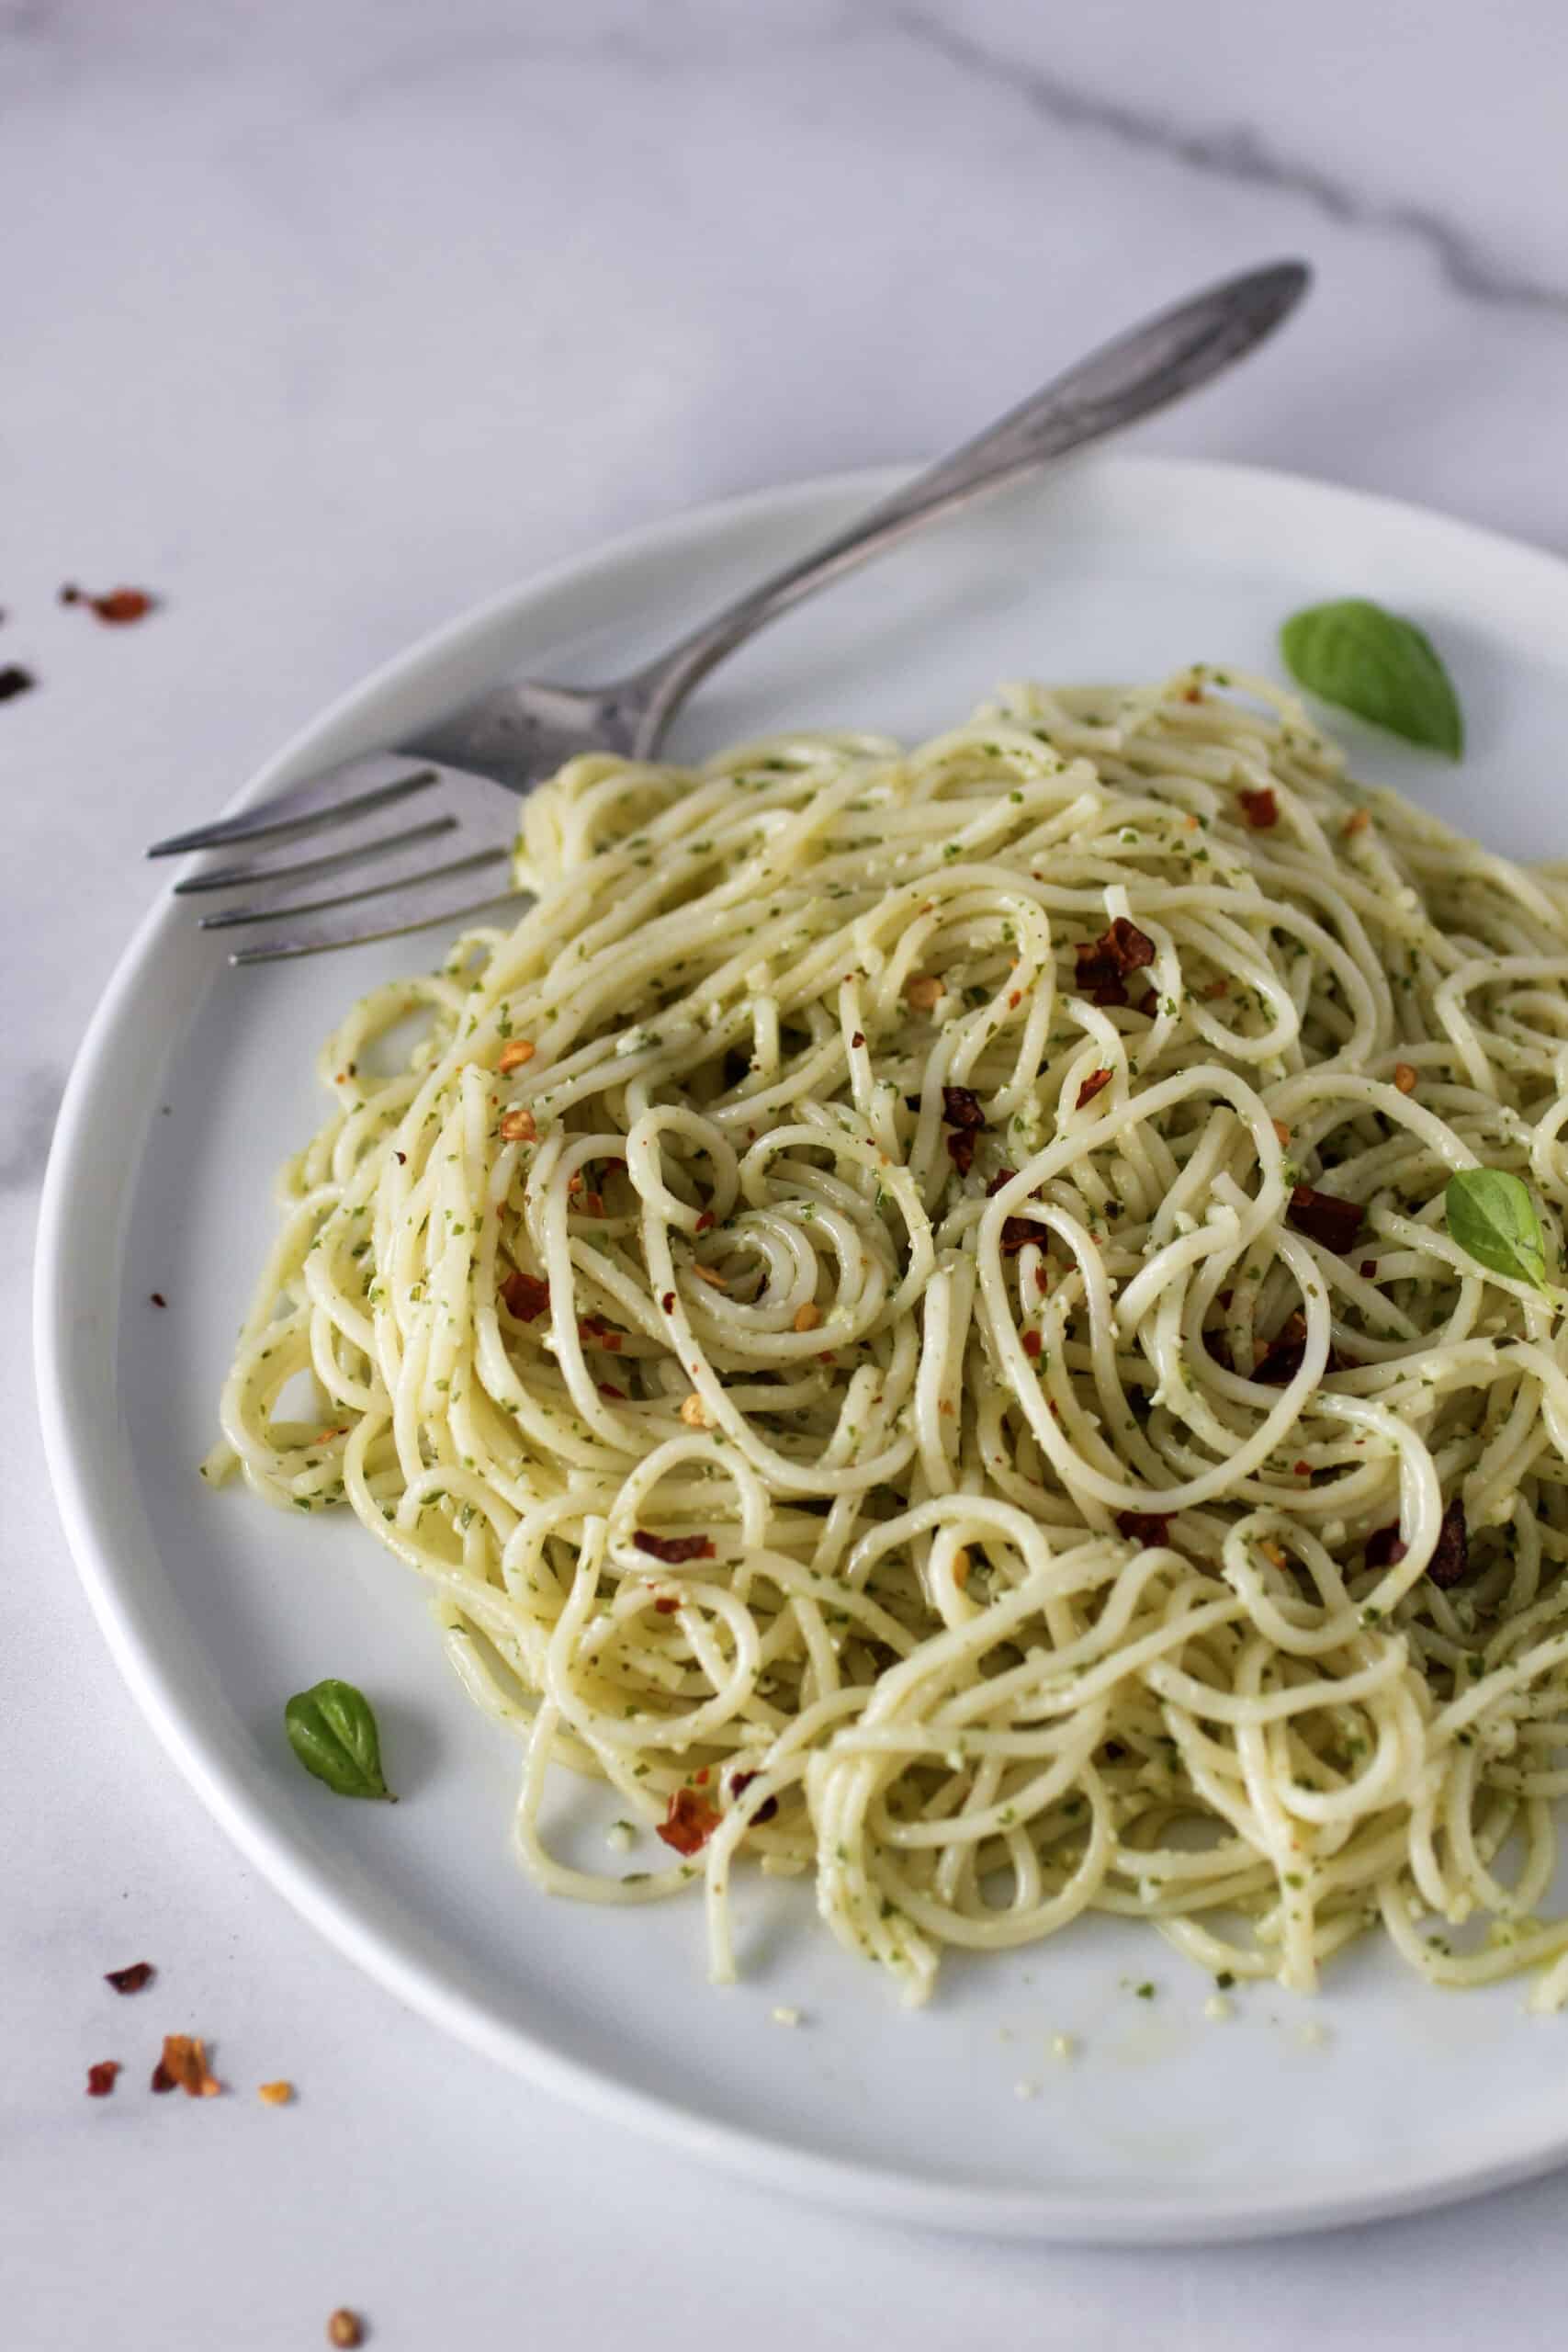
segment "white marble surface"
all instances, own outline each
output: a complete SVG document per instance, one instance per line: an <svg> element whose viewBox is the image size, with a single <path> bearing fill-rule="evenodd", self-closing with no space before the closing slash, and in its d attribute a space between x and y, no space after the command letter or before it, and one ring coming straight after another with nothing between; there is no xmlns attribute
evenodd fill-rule
<svg viewBox="0 0 1568 2352"><path fill-rule="evenodd" d="M504 0L0 0L0 660L37 670L39 690L0 707L5 803L3 1411L15 1434L0 1541L0 1780L6 1815L0 1958L7 2056L0 2118L0 2342L16 2349L309 2346L341 2301L370 2313L377 2346L601 2346L857 2345L893 2328L912 2351L1010 2338L1072 2346L1456 2346L1482 2334L1528 2269L1533 2308L1553 2310L1568 2282L1561 2178L1439 2217L1284 2246L1112 2256L924 2240L768 2201L604 2131L441 2041L328 1951L243 1867L176 1781L121 1689L76 1588L37 1453L26 1345L26 1254L52 1114L77 1035L154 881L137 856L148 834L204 810L322 699L456 607L621 526L729 490L944 445L1103 331L1231 266L1292 250L1318 264L1318 292L1280 353L1147 433L1150 445L1268 461L1421 498L1568 550L1568 178L1562 163L1568 22L1554 0L1501 0L1486 12L1348 0L1272 13L1247 0L1066 6ZM171 2003L221 2030L223 2066L242 2082L287 2072L307 2089L297 2109L191 2118L168 2102L83 2099L83 2061L139 2041L97 1973L144 1952L161 1962ZM65 578L151 584L168 603L144 628L115 633L53 601Z"/></svg>

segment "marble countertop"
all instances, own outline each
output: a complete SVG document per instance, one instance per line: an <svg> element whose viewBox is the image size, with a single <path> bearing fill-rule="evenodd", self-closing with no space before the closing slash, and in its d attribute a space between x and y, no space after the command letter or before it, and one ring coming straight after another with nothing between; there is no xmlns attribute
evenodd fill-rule
<svg viewBox="0 0 1568 2352"><path fill-rule="evenodd" d="M378 2347L546 2344L854 2346L892 2325L911 2352L988 2340L1180 2351L1468 2343L1529 2267L1537 2303L1568 2280L1560 2177L1446 2214L1289 2245L1122 2255L954 2244L779 2204L595 2125L453 2047L348 1969L243 1865L175 1776L124 1692L76 1586L39 1455L27 1351L27 1256L54 1108L85 1019L156 881L139 860L146 838L207 808L328 696L456 609L624 526L729 491L944 447L1108 330L1230 267L1291 252L1315 263L1319 286L1281 354L1146 430L1143 445L1270 463L1423 500L1568 551L1568 180L1561 163L1568 21L1554 0L1500 0L1488 13L1344 0L1267 20L1253 0L1022 10L1014 0L793 0L741 10L715 0L1 0L0 662L36 673L38 688L0 705L7 839L3 1038L4 1413L14 1432L0 1585L0 1784L6 1792L0 1962L11 2056L0 2136L0 2338L17 2351L315 2345L334 2304L366 2310ZM311 2092L213 2165L164 2103L83 2101L82 2055L102 2029L97 1971L143 1951L210 1987L236 2067L295 2075ZM165 603L142 628L115 632L56 601L64 580L148 584Z"/></svg>

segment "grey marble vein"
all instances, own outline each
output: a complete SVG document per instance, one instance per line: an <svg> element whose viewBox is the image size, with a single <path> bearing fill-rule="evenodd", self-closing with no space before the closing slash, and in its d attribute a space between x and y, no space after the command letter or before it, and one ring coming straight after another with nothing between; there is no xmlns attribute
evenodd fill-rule
<svg viewBox="0 0 1568 2352"><path fill-rule="evenodd" d="M916 6L896 8L889 20L912 40L967 74L1010 94L1054 125L1089 131L1211 176L1304 200L1322 216L1342 226L1409 238L1424 247L1447 286L1466 299L1496 307L1532 311L1568 322L1568 282L1558 284L1509 269L1491 257L1468 230L1430 206L1385 200L1359 191L1331 174L1271 150L1254 130L1243 124L1211 129L1189 126L1145 108L1104 96L1023 57L1006 54Z"/></svg>

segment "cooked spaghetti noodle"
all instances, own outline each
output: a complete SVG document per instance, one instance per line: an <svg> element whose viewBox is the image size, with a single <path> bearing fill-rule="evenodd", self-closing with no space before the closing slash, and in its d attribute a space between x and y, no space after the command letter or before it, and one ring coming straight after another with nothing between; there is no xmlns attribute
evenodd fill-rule
<svg viewBox="0 0 1568 2352"><path fill-rule="evenodd" d="M1428 1980L1475 1984L1542 1962L1541 2004L1568 1992L1568 1922L1539 1924L1568 1770L1568 1369L1556 1293L1483 1271L1445 1229L1446 1180L1480 1164L1526 1178L1555 1265L1568 1193L1568 888L1478 849L1392 793L1361 791L1298 705L1259 682L1199 669L1136 693L1010 688L971 723L911 752L867 734L778 736L690 771L586 756L525 803L518 878L536 899L514 929L470 933L437 975L373 991L326 1046L332 1119L284 1177L285 1218L222 1399L225 1442L209 1467L300 1510L344 1501L430 1588L452 1660L472 1694L525 1740L517 1850L541 1887L600 1901L647 1902L705 1881L712 1973L729 1976L737 1865L813 1873L822 1918L922 1998L945 1945L987 1951L1045 1939L1090 1908L1149 1921L1203 1968L1312 1988L1321 1962L1376 1922ZM652 1872L573 1869L546 1849L540 1804L552 1762L601 1777L671 1851ZM282 1417L300 1374L321 1393L309 1420Z"/></svg>

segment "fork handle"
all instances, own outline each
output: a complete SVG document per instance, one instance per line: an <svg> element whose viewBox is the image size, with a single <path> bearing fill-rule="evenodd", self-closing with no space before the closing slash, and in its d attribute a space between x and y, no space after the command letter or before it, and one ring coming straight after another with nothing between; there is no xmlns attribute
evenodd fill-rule
<svg viewBox="0 0 1568 2352"><path fill-rule="evenodd" d="M634 747L637 756L651 756L673 715L702 677L754 633L819 589L898 542L938 514L956 510L1063 455L1154 413L1214 377L1265 339L1298 304L1311 281L1305 264L1287 261L1238 276L1206 289L1104 345L815 551L771 577L625 682L625 692L637 714Z"/></svg>

